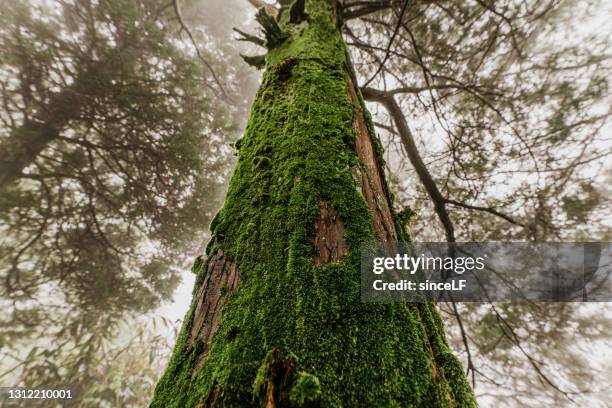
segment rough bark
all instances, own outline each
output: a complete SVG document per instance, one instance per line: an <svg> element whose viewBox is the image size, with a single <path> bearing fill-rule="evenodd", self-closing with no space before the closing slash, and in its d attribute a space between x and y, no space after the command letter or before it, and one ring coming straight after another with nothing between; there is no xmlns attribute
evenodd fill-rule
<svg viewBox="0 0 612 408"><path fill-rule="evenodd" d="M196 306L193 316L189 338L187 343L188 349L193 348L196 341L200 342L203 345L200 350L194 370L192 375L196 373L201 363L204 359L208 351L208 345L217 331L219 326L221 315L221 310L228 298L238 287L240 283L240 273L235 263L227 259L222 250L218 250L216 254L209 260L205 277L199 288L196 296L197 300ZM236 333L231 333L232 337Z"/></svg>
<svg viewBox="0 0 612 408"><path fill-rule="evenodd" d="M362 91L365 99L378 102L385 106L394 122L398 130L402 143L406 149L409 159L415 170L419 179L428 193L434 205L434 208L444 228L448 242L455 242L454 227L450 217L446 208L446 200L440 191L428 170L419 153L411 131L401 110L393 95L370 88L363 88Z"/></svg>
<svg viewBox="0 0 612 408"><path fill-rule="evenodd" d="M314 241L315 252L314 263L317 266L340 260L346 254L348 249L344 238L345 228L336 210L325 202L321 202L318 221L315 226Z"/></svg>
<svg viewBox="0 0 612 408"><path fill-rule="evenodd" d="M360 243L376 240L392 241L407 238L395 214L383 171L382 152L361 98L341 36L334 3L323 0L306 0L304 12L290 14L290 3L280 11L278 25L282 32L268 49L263 80L251 112L244 138L238 145L238 161L223 207L211 225L213 238L207 250L208 261L198 270L194 299L167 370L157 386L151 407L262 406L266 407L355 406L469 407L476 405L459 361L450 352L436 308L430 304L376 304L360 302ZM232 285L221 303L213 281L227 279L239 269L240 285ZM222 307L204 307L224 303Z"/></svg>
<svg viewBox="0 0 612 408"><path fill-rule="evenodd" d="M364 109L354 81L351 74L348 79L348 86L351 99L356 107L353 122L353 128L356 132L355 149L360 162L360 175L362 179L359 184L373 217L373 225L378 240L388 242L397 241L397 235L390 206L389 197L379 159L376 154L375 137L368 126L364 114Z"/></svg>

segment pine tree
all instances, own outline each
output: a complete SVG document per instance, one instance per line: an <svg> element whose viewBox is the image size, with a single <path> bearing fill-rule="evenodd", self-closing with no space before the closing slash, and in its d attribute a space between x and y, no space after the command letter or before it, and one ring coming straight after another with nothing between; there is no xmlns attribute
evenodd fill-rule
<svg viewBox="0 0 612 408"><path fill-rule="evenodd" d="M267 47L266 57L246 57L251 64L265 64L265 73L252 109L244 138L237 143L238 161L224 205L211 224L213 237L206 251L206 260L198 259L193 267L198 276L190 308L169 365L157 386L151 407L262 406L269 407L334 406L471 407L477 405L460 364L447 345L441 321L434 304L368 303L360 302L360 243L367 241L392 241L409 239L394 210L383 172L382 151L358 87L340 31L341 19L336 4L325 0L298 0L283 7L275 19L260 8L257 18L264 30L266 40L253 38Z"/></svg>

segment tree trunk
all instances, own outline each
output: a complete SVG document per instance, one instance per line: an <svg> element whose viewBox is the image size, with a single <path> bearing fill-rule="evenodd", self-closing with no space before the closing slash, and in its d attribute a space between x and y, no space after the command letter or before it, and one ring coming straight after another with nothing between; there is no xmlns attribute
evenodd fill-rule
<svg viewBox="0 0 612 408"><path fill-rule="evenodd" d="M380 147L356 84L340 32L335 5L326 0L307 0L304 14L300 0L280 12L280 30L270 18L258 15L266 30L268 51L263 82L255 100L244 138L238 144L238 162L224 205L211 226L213 238L207 249L207 262L196 262L197 280L192 303L167 370L157 386L151 407L263 406L268 407L336 406L469 407L477 406L460 363L451 353L445 339L442 324L434 304L380 303L360 303L360 243L373 240L390 241L407 238L394 213L384 176Z"/></svg>

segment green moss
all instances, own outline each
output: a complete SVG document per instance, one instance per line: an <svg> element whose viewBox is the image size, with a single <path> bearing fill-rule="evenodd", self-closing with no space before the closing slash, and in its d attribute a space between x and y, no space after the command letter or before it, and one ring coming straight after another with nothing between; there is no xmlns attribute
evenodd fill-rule
<svg viewBox="0 0 612 408"><path fill-rule="evenodd" d="M476 406L458 361L451 357L435 305L360 303L360 243L375 240L370 212L350 171L360 164L354 151L355 134L352 125L355 108L348 91L349 73L345 47L325 0L309 0L307 4L308 21L294 26L287 24L287 12L281 19L281 27L289 36L284 42L268 52L264 77L253 106L245 134L239 145L237 167L230 183L224 207L216 216L211 226L213 238L206 252L209 257L220 249L237 264L241 275L240 288L230 296L223 310L219 330L209 345L197 344L192 350L185 346L194 304L188 314L169 366L156 388L152 407L193 407L206 400L214 389L219 406L256 406L261 403L270 371L270 352L281 349L285 357L290 356L296 375L291 376L288 404L294 406L348 407L353 406L424 407ZM313 266L313 235L321 200L330 203L342 217L349 253L339 262L317 267ZM396 216L400 238L406 239L401 220ZM196 285L201 284L206 268L205 264L200 269ZM203 363L195 365L204 349L208 350ZM382 148L378 145L378 158L382 166ZM369 116L361 100L359 108Z"/></svg>
<svg viewBox="0 0 612 408"><path fill-rule="evenodd" d="M319 400L321 393L321 387L319 379L315 376L311 374L303 372L300 372L296 382L291 391L290 398L291 402L298 406L303 406L309 403L314 403Z"/></svg>
<svg viewBox="0 0 612 408"><path fill-rule="evenodd" d="M197 275L201 273L204 265L204 260L203 262L202 256L197 256L192 266L191 271L195 274Z"/></svg>

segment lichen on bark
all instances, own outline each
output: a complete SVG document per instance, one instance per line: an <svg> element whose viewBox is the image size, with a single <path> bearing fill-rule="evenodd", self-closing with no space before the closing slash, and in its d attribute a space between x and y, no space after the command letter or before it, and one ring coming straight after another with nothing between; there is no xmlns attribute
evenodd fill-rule
<svg viewBox="0 0 612 408"><path fill-rule="evenodd" d="M193 304L187 315L168 368L156 388L151 407L245 407L249 406L396 407L471 407L476 405L460 363L451 353L445 339L442 324L434 305L360 303L360 243L380 239L408 239L394 210L384 177L380 146L374 136L369 116L358 93L332 5L327 0L306 0L304 16L290 21L289 8L280 14L279 25L286 38L267 51L264 78L252 108L245 135L239 144L237 165L223 207L211 225L213 238L206 251L208 261L198 264ZM226 296L213 335L193 335L212 331L193 327L208 319L198 314L198 305L203 303L202 290L221 255L239 274L239 281ZM321 243L320 230L337 238L341 230L341 252L317 253L317 243Z"/></svg>

